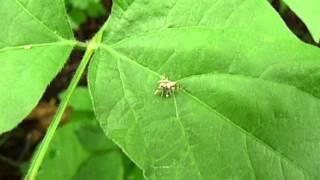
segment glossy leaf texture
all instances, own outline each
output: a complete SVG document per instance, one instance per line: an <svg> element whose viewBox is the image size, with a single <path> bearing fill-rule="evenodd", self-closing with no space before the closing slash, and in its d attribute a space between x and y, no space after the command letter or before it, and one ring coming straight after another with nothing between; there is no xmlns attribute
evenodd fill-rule
<svg viewBox="0 0 320 180"><path fill-rule="evenodd" d="M311 34L315 42L319 43L320 41L320 18L319 14L320 10L320 1L318 0L303 0L305 1L297 0L283 0L290 8L292 11L296 13L299 18L305 23Z"/></svg>
<svg viewBox="0 0 320 180"><path fill-rule="evenodd" d="M57 130L57 132L49 149L48 153L39 173L37 179L42 180L54 180L59 179L70 180L74 179L79 180L120 180L129 179L133 176L135 180L138 180L142 178L142 173L132 162L128 161L126 156L121 152L113 142L106 137L95 119L92 109L86 109L82 108L91 106L87 88L80 87L76 89L72 99L71 107L72 111L68 122ZM81 107L76 102L81 103L83 106L87 101L87 105Z"/></svg>
<svg viewBox="0 0 320 180"><path fill-rule="evenodd" d="M148 179L244 179L319 179L320 155L320 49L303 43L291 33L267 1L255 0L232 0L228 1L216 0L121 0L116 0L114 5L111 17L105 26L102 43L89 67L89 86L97 118L105 132L141 168ZM165 75L179 84L180 88L175 94L167 98L153 95L161 75Z"/></svg>
<svg viewBox="0 0 320 180"><path fill-rule="evenodd" d="M0 133L10 130L16 126L35 106L41 97L47 86L60 70L63 66L71 52L74 45L73 35L67 20L63 0L2 0L0 7L0 17L1 15L0 26L1 30L0 37L0 96Z"/></svg>

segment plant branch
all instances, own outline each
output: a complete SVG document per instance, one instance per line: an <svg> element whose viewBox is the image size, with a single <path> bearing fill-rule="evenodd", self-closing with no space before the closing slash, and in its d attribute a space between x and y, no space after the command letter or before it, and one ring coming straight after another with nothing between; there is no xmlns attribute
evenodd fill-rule
<svg viewBox="0 0 320 180"><path fill-rule="evenodd" d="M87 42L75 41L75 44L74 48L78 50L83 50L84 52L87 48L88 44Z"/></svg>
<svg viewBox="0 0 320 180"><path fill-rule="evenodd" d="M4 161L2 162L9 164L7 165L11 165L11 166L16 168L20 168L20 164L18 162L11 159L1 154L0 155L0 161Z"/></svg>
<svg viewBox="0 0 320 180"><path fill-rule="evenodd" d="M70 85L68 87L65 95L62 100L56 113L50 125L44 138L36 151L34 155L29 169L27 174L25 178L25 180L34 180L42 163L47 151L50 144L53 138L55 132L61 120L65 110L72 95L82 75L85 70L88 63L96 48L97 44L99 44L101 40L102 33L98 33L88 44L78 42L76 43L76 47L80 47L82 48L86 47L86 50L84 55L78 68L77 69L75 74L71 81Z"/></svg>

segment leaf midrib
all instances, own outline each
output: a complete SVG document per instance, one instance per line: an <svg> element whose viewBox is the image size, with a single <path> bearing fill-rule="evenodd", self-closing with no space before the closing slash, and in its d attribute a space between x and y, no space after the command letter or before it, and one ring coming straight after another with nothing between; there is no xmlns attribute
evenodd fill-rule
<svg viewBox="0 0 320 180"><path fill-rule="evenodd" d="M202 180L204 178L200 170L198 163L195 158L194 156L194 152L191 149L191 147L188 139L186 133L184 125L182 123L180 118L176 100L175 96L173 100L174 100L175 115L178 122L182 129L182 130L186 145L187 145L187 151L189 151L191 158L195 166L199 176ZM121 82L123 94L123 99L125 100L129 107L130 111L132 111L135 121L135 122L138 126L140 130L142 129L137 117L136 113L134 109L131 105L131 104L127 98L126 91L125 83L122 76L121 67L121 66L118 60L117 63L117 68L119 73L119 77ZM146 151L148 151L147 143L146 142L144 133L141 130L140 132L143 136L143 144ZM149 159L153 159L150 157L149 155ZM147 153L148 155L151 153Z"/></svg>
<svg viewBox="0 0 320 180"><path fill-rule="evenodd" d="M16 46L7 46L0 49L0 53L1 52L7 51L14 50L26 49L26 46L30 46L31 50L32 48L41 47L52 46L52 45L56 46L71 45L73 46L76 42L77 41L69 40L63 40L61 41L60 41L44 43L28 44Z"/></svg>
<svg viewBox="0 0 320 180"><path fill-rule="evenodd" d="M263 141L254 135L248 132L240 126L236 124L231 120L222 114L202 100L195 96L185 90L183 90L184 93L197 102L219 116L222 119L237 129L238 129L243 133L249 137L253 138L256 142L262 145L266 148L268 149L283 160L287 161L288 163L293 165L297 170L301 171L304 176L306 176L304 172L308 172L309 173L307 170L302 167L301 167L289 158L280 152L279 152L270 145L267 143ZM110 46L104 44L100 44L100 47L112 54L113 54L128 62L129 62L144 69L150 73L159 77L162 76L157 72L156 72L149 68L140 64L137 62L122 54ZM312 174L309 175L313 176Z"/></svg>
<svg viewBox="0 0 320 180"><path fill-rule="evenodd" d="M188 30L192 29L199 30L205 30L220 31L224 32L227 28L210 27L202 26L190 26L186 27L182 27L166 28L158 30L154 30L145 32L128 37L121 40L115 43L109 45L101 44L103 46L107 46L113 49L117 48L118 47L122 44L133 39L145 36L156 34L165 31L171 31L188 29ZM317 96L298 87L289 84L273 81L259 77L250 76L244 75L246 77L254 78L273 83L275 83L288 86L293 87L312 96L317 100L320 100ZM301 42L301 41L294 38L283 38L281 37L265 36L268 37L269 41L272 39L272 41L296 41L296 43L301 43L305 44L307 43ZM136 62L139 65L150 71L154 74L156 71L153 70ZM230 29L234 30L239 31L239 29L235 27L233 28L228 28L228 32ZM178 80L175 81L178 81L188 78L189 76L188 76ZM249 33L254 33L258 35L262 33L251 32ZM306 44L312 47L315 47L313 46L308 44ZM236 75L242 75L240 74L233 74ZM158 72L157 74L155 74L159 76ZM190 75L190 76L194 76L195 75ZM256 39L259 40L261 39Z"/></svg>
<svg viewBox="0 0 320 180"><path fill-rule="evenodd" d="M181 81L189 79L197 76L214 75L219 75L234 76L248 80L252 79L259 80L266 83L271 83L275 85L285 86L289 87L294 88L300 92L309 96L313 99L317 101L320 101L319 97L305 90L293 85L286 83L275 81L271 81L273 80L263 78L258 76L252 76L241 74L237 74L219 73L212 73L208 72L210 73L196 74L190 75L177 80L175 81Z"/></svg>

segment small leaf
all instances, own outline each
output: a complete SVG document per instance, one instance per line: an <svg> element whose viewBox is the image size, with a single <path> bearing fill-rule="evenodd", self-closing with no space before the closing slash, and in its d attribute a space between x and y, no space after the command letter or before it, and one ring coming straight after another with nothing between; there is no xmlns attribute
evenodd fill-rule
<svg viewBox="0 0 320 180"><path fill-rule="evenodd" d="M73 6L73 7L78 8L82 10L87 9L89 4L91 0L70 0L70 1Z"/></svg>
<svg viewBox="0 0 320 180"><path fill-rule="evenodd" d="M230 1L210 0L187 0L183 1L161 0L116 0L114 5L111 17L105 26L102 42L89 68L89 85L95 109L96 116L105 132L141 168L148 179L319 179L320 155L320 99L320 49L303 43L291 33L267 1L253 0L234 0ZM161 75L167 75L169 79L178 83L181 88L168 98L153 95Z"/></svg>
<svg viewBox="0 0 320 180"><path fill-rule="evenodd" d="M73 35L68 23L65 12L63 1L57 0L36 0L32 1L24 0L1 0L0 13L1 18L0 23L1 30L0 37L0 94L2 94L0 101L0 133L10 130L16 126L36 105L50 82L62 68L71 52L74 45Z"/></svg>
<svg viewBox="0 0 320 180"><path fill-rule="evenodd" d="M94 17L102 16L106 14L106 10L103 4L102 3L102 2L94 2L90 3L87 10L86 11L89 16Z"/></svg>
<svg viewBox="0 0 320 180"><path fill-rule="evenodd" d="M81 10L76 8L74 8L68 13L69 15L70 21L74 23L76 28L80 25L86 22L87 21L87 17L85 13Z"/></svg>

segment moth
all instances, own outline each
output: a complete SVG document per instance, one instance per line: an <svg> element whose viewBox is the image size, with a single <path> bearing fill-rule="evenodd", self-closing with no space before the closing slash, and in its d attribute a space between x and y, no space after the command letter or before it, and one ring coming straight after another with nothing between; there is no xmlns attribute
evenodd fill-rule
<svg viewBox="0 0 320 180"><path fill-rule="evenodd" d="M160 78L159 82L158 80L158 87L154 93L155 95L159 95L163 97L164 95L167 98L171 95L178 89L178 85L176 81L172 81L168 79L169 78L163 75Z"/></svg>

